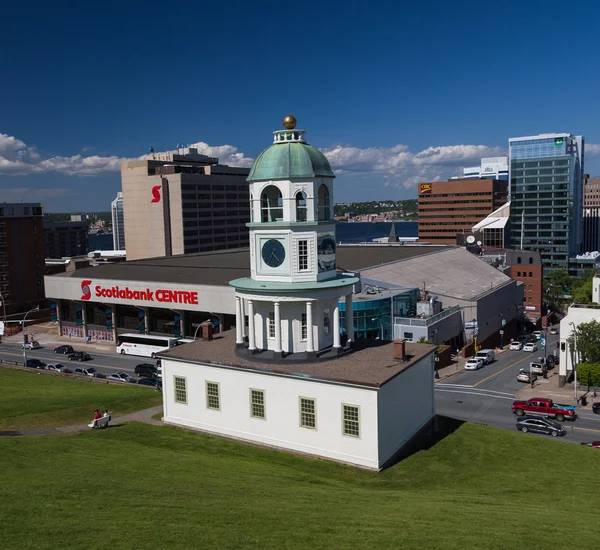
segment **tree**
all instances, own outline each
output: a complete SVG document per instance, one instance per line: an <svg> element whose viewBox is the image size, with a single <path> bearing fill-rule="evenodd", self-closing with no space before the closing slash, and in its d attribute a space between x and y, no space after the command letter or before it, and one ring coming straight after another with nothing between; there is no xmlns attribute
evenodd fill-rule
<svg viewBox="0 0 600 550"><path fill-rule="evenodd" d="M576 346L579 357L579 361L583 363L600 363L600 324L595 320L590 322L579 324L576 329ZM575 344L572 336L568 340L571 347Z"/></svg>
<svg viewBox="0 0 600 550"><path fill-rule="evenodd" d="M553 309L559 309L564 300L564 296L570 293L572 281L567 271L565 270L554 270L549 273L544 282L545 287L544 292L544 297L547 304Z"/></svg>
<svg viewBox="0 0 600 550"><path fill-rule="evenodd" d="M593 278L595 274L595 269L586 269L581 278L573 281L571 294L574 303L585 304L590 304L592 300Z"/></svg>

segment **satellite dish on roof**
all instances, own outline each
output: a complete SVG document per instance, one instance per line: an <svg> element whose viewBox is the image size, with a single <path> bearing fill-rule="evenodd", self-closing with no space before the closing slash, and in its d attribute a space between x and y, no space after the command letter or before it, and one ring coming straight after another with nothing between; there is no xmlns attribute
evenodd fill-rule
<svg viewBox="0 0 600 550"><path fill-rule="evenodd" d="M466 242L470 244L473 244L475 241L475 237L472 235L468 235L466 239Z"/></svg>

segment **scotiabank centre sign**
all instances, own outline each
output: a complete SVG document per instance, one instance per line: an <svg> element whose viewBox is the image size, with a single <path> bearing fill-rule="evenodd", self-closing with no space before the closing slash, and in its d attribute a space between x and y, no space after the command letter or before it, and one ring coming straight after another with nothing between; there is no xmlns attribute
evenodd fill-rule
<svg viewBox="0 0 600 550"><path fill-rule="evenodd" d="M80 300L87 301L93 299L96 301L102 301L108 299L112 302L124 301L149 304L153 303L162 304L181 304L198 305L198 292L194 291L175 289L169 289L157 287L153 288L146 287L142 289L118 285L109 286L101 284L94 284L93 280L81 280L81 295Z"/></svg>

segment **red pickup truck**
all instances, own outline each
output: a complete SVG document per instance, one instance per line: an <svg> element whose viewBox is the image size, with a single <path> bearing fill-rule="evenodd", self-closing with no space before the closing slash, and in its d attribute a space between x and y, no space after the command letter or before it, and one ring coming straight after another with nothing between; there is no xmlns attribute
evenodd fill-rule
<svg viewBox="0 0 600 550"><path fill-rule="evenodd" d="M564 419L575 420L577 416L575 407L573 406L554 403L551 399L541 398L533 398L527 401L514 401L512 405L512 412L519 416L527 415L534 416L541 416L549 418L554 418L561 423Z"/></svg>

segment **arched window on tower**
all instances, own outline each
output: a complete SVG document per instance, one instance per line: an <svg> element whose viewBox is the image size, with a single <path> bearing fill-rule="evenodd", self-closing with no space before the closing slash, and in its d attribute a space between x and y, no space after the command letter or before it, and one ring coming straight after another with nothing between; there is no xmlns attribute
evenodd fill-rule
<svg viewBox="0 0 600 550"><path fill-rule="evenodd" d="M324 220L328 220L331 218L330 209L331 211L330 200L330 196L328 187L324 183L319 187L318 194L318 220L322 221Z"/></svg>
<svg viewBox="0 0 600 550"><path fill-rule="evenodd" d="M305 192L299 191L296 195L295 199L296 201L296 221L301 222L307 221L307 196Z"/></svg>
<svg viewBox="0 0 600 550"><path fill-rule="evenodd" d="M261 222L270 222L281 221L283 218L283 204L281 191L275 185L268 185L263 191L261 195Z"/></svg>

